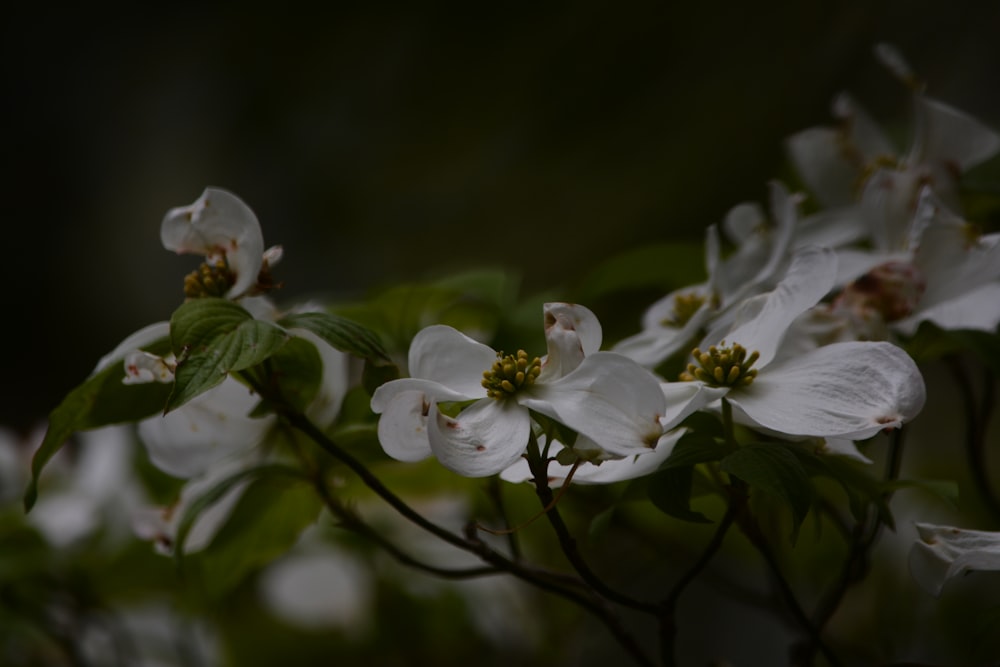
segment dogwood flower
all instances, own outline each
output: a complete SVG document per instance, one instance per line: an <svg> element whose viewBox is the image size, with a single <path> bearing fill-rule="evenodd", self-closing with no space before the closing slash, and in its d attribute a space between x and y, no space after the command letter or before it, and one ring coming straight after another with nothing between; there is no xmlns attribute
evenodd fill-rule
<svg viewBox="0 0 1000 667"><path fill-rule="evenodd" d="M900 54L884 43L875 50L879 60L911 89L914 109L914 132L908 151L899 151L868 114L847 94L838 95L833 104L833 113L840 123L837 128L809 128L787 139L788 152L799 174L821 203L841 213L845 219L863 218L868 226L868 235L878 252L887 253L905 250L912 235L911 225L922 189L929 186L952 210L959 210L958 183L962 174L1000 152L1000 135L977 120L950 106L927 96Z"/></svg>
<svg viewBox="0 0 1000 667"><path fill-rule="evenodd" d="M262 290L271 286L267 270L281 258L281 246L272 247L265 252L262 232L255 214L240 198L222 189L209 187L192 205L169 209L161 224L161 240L165 248L180 254L200 254L207 260L185 280L185 292L189 297L218 296L235 299L248 293L259 283Z"/></svg>
<svg viewBox="0 0 1000 667"><path fill-rule="evenodd" d="M915 364L900 348L885 342L849 342L827 345L799 355L783 357L781 343L789 326L796 318L819 301L832 287L836 274L836 257L830 249L812 248L798 252L782 282L771 292L748 300L737 314L735 324L727 330L711 332L695 351L682 379L702 384L720 398L725 397L738 420L779 434L856 440L866 438L884 429L898 427L919 413L925 398L924 382Z"/></svg>
<svg viewBox="0 0 1000 667"><path fill-rule="evenodd" d="M656 302L647 309L642 318L642 331L618 342L612 349L648 368L654 367L680 350L712 322L753 294L769 288L786 262L786 254L798 221L797 201L780 182L771 182L770 193L773 226L765 224L764 212L755 204L743 203L730 210L722 224L726 234L737 246L737 250L723 262L720 258L720 243L718 229L713 225L707 229L705 247L708 278L705 282L675 290Z"/></svg>
<svg viewBox="0 0 1000 667"><path fill-rule="evenodd" d="M404 461L417 461L432 455L453 472L472 477L494 475L511 465L524 453L532 429L531 410L554 419L596 442L602 449L619 456L647 452L656 447L665 429L660 420L667 411L666 400L655 377L630 359L610 352L599 352L602 330L595 315L583 306L551 302L544 306L545 333L549 345L546 358L531 357L521 350L514 354L499 353L450 327L436 324L417 333L408 352L411 377L392 381L378 388L371 399L372 411L381 414L378 429L379 439L388 456ZM456 416L446 405L468 403Z"/></svg>
<svg viewBox="0 0 1000 667"><path fill-rule="evenodd" d="M916 523L919 539L913 546L910 553L909 565L912 576L930 595L939 596L947 580L974 571L1000 571L1000 533L963 529L947 526Z"/></svg>
<svg viewBox="0 0 1000 667"><path fill-rule="evenodd" d="M1000 321L1000 234L980 235L972 225L953 214L929 188L925 187L913 226L914 236L912 249L905 255L884 255L882 261L846 285L832 302L807 314L802 326L812 336L825 341L864 339L870 340L889 339L893 333L913 335L922 321L930 321L943 329L974 329L993 332Z"/></svg>

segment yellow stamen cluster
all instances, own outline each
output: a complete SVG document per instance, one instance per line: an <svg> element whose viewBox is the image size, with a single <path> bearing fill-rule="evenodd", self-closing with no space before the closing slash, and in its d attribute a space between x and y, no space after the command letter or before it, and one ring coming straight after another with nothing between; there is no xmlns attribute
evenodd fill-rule
<svg viewBox="0 0 1000 667"><path fill-rule="evenodd" d="M747 350L737 343L727 347L723 340L719 346L711 346L706 353L696 347L691 353L697 364L689 364L686 371L681 374L680 379L684 381L699 380L711 386L720 387L737 387L750 385L759 372L751 367L759 357L757 350L747 355Z"/></svg>
<svg viewBox="0 0 1000 667"><path fill-rule="evenodd" d="M503 355L503 351L497 354L497 360L490 369L483 373L482 385L487 391L487 395L492 398L499 399L511 396L523 388L531 386L541 372L541 361L539 357L529 360L527 353L523 350L518 350L517 355Z"/></svg>
<svg viewBox="0 0 1000 667"><path fill-rule="evenodd" d="M214 297L224 297L235 282L235 276L228 266L224 259L219 259L213 264L203 263L194 271L186 276L184 280L184 292L186 297L191 298Z"/></svg>
<svg viewBox="0 0 1000 667"><path fill-rule="evenodd" d="M707 299L703 296L694 292L686 294L679 294L674 297L673 311L671 315L660 322L661 326L674 327L681 327L685 325L704 304Z"/></svg>

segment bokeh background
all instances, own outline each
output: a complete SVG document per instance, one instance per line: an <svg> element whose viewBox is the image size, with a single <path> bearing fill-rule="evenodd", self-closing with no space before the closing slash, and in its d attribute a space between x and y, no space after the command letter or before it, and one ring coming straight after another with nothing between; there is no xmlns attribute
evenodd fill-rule
<svg viewBox="0 0 1000 667"><path fill-rule="evenodd" d="M1000 4L975 1L900 2L753 3L426 3L397 7L335 2L318 12L272 3L105 11L90 6L58 11L26 2L5 11L1 43L7 120L4 145L3 360L0 424L29 430L127 333L168 315L179 302L182 276L194 265L161 249L158 225L167 208L190 203L210 184L234 190L258 212L267 242L284 244L286 260L278 269L289 299L315 295L349 301L382 286L458 268L498 264L520 272L524 290L561 289L619 250L676 238L697 239L739 201L764 199L766 179L786 173L781 140L791 132L829 120L829 101L838 90L850 90L881 119L905 119L905 93L871 56L873 44L884 39L900 46L936 97L1000 126Z"/></svg>

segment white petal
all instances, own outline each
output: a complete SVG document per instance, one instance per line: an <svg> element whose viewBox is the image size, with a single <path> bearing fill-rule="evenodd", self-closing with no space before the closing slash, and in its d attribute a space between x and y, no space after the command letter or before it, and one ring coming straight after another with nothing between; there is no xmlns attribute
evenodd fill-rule
<svg viewBox="0 0 1000 667"><path fill-rule="evenodd" d="M659 420L666 410L665 400L655 376L630 359L612 352L599 352L587 357L575 371L550 383L536 383L530 392L517 395L518 403L551 417L590 438L606 451L619 456L640 453L655 447L662 432Z"/></svg>
<svg viewBox="0 0 1000 667"><path fill-rule="evenodd" d="M847 342L828 345L786 362L780 362L763 370L751 385L730 391L727 399L750 421L777 432L800 436L836 437L854 440L867 438L886 428L894 428L915 417L924 403L925 393L923 380L914 362L899 348L886 342Z"/></svg>
<svg viewBox="0 0 1000 667"><path fill-rule="evenodd" d="M372 399L373 412L382 413L378 423L378 438L386 454L397 460L410 462L424 459L432 455L427 433L428 416L433 398L419 390L401 390L381 393L376 404L376 397ZM393 383L387 383L376 390L376 396L382 388Z"/></svg>
<svg viewBox="0 0 1000 667"><path fill-rule="evenodd" d="M878 125L867 112L849 95L842 93L835 98L833 105L833 113L845 124L848 135L847 140L851 143L847 150L856 154L860 154L861 160L860 168L880 157L897 155L898 152Z"/></svg>
<svg viewBox="0 0 1000 667"><path fill-rule="evenodd" d="M945 162L963 172L993 157L1000 149L1000 135L993 130L967 114L941 102L924 96L919 96L917 102L917 121L918 129L910 159L915 162L935 160Z"/></svg>
<svg viewBox="0 0 1000 667"><path fill-rule="evenodd" d="M136 350L126 355L124 362L125 370L124 384L143 384L152 382L167 383L174 381L174 373L168 364L160 357L140 350Z"/></svg>
<svg viewBox="0 0 1000 667"><path fill-rule="evenodd" d="M93 373L97 373L103 370L113 363L123 360L127 353L141 349L159 340L169 337L170 326L169 322L158 322L147 326L129 335L113 350L100 359Z"/></svg>
<svg viewBox="0 0 1000 667"><path fill-rule="evenodd" d="M732 207L727 213L723 221L722 226L727 238L735 244L740 245L749 240L767 220L761 206L754 202L745 202Z"/></svg>
<svg viewBox="0 0 1000 667"><path fill-rule="evenodd" d="M852 204L835 208L825 209L801 219L795 230L795 247L802 247L813 245L832 248L836 248L865 239L869 232L867 224L858 206Z"/></svg>
<svg viewBox="0 0 1000 667"><path fill-rule="evenodd" d="M909 561L911 573L921 586L930 593L937 597L947 579L972 571L1000 571L1000 533L984 531L968 530L953 527L918 523L916 525L920 539L914 544Z"/></svg>
<svg viewBox="0 0 1000 667"><path fill-rule="evenodd" d="M728 393L728 388L722 388L710 387L700 382L669 382L660 384L661 391L666 399L666 410L660 419L661 426L667 430L672 429L688 416L712 403Z"/></svg>
<svg viewBox="0 0 1000 667"><path fill-rule="evenodd" d="M735 326L722 336L728 345L739 344L751 352L756 350L761 355L756 367L763 368L773 359L786 330L797 317L822 299L831 288L836 277L836 257L831 249L811 247L797 252L784 278L772 292L757 297L745 303L737 313ZM720 342L720 332L715 331L703 341L702 348Z"/></svg>
<svg viewBox="0 0 1000 667"><path fill-rule="evenodd" d="M612 350L632 359L641 365L648 368L654 367L675 353L690 345L694 337L712 316L714 310L711 306L709 294L703 293L705 287L700 285L674 291L650 307L643 316L645 330L617 342ZM705 297L705 303L680 327L668 324L675 315L675 299L679 296L686 296L696 294Z"/></svg>
<svg viewBox="0 0 1000 667"><path fill-rule="evenodd" d="M154 465L165 472L178 477L189 478L203 473L221 460L247 453L261 441L274 421L274 417L251 418L247 415L259 401L247 387L228 377L223 383L164 416L151 417L139 423L138 432Z"/></svg>
<svg viewBox="0 0 1000 667"><path fill-rule="evenodd" d="M260 225L254 213L241 199L224 190L210 187L190 206L174 208L168 211L161 224L161 240L165 248L181 254L190 253L208 256L225 256L229 268L236 276L236 281L227 294L230 299L241 295L256 282L263 260L264 244Z"/></svg>
<svg viewBox="0 0 1000 667"><path fill-rule="evenodd" d="M409 372L412 377L434 381L462 394L467 398L480 398L486 396L486 390L482 385L483 373L491 368L498 355L493 349L474 340L451 327L443 325L433 325L423 329L414 338L409 349Z"/></svg>
<svg viewBox="0 0 1000 667"><path fill-rule="evenodd" d="M1000 325L1000 281L978 287L949 301L938 303L926 309L922 307L910 317L891 324L894 330L906 335L914 335L921 321L929 321L944 329L969 329L992 332Z"/></svg>
<svg viewBox="0 0 1000 667"><path fill-rule="evenodd" d="M823 128L817 127L798 132L786 140L786 149L799 175L809 189L824 206L841 206L851 203L854 198L854 187L860 167L843 149L843 140L842 133L832 128Z"/></svg>
<svg viewBox="0 0 1000 667"><path fill-rule="evenodd" d="M588 485L608 484L638 478L654 472L671 454L677 441L687 430L678 429L664 435L655 449L642 453L603 461L598 464L586 462L579 465L572 479L572 483ZM526 461L522 460L515 463L501 473L501 478L508 482L517 483L528 481L533 479ZM573 465L563 465L551 460L547 469L550 486L554 488L562 486ZM550 450L550 455L555 456L563 447L559 442L554 442Z"/></svg>
<svg viewBox="0 0 1000 667"><path fill-rule="evenodd" d="M585 356L599 350L602 339L602 330L599 322L593 312L583 306L565 303L545 303L544 308L544 327L548 351L543 363L541 377L552 379L563 376L576 368Z"/></svg>
<svg viewBox="0 0 1000 667"><path fill-rule="evenodd" d="M854 441L849 439L837 438L825 438L816 449L817 454L845 457L866 464L871 464L874 462L864 455L858 448Z"/></svg>
<svg viewBox="0 0 1000 667"><path fill-rule="evenodd" d="M432 401L428 430L431 449L442 465L456 473L469 477L481 477L496 474L511 465L525 452L530 433L530 418L527 410L513 401L507 400L482 399L462 411L457 418L452 418L440 412Z"/></svg>

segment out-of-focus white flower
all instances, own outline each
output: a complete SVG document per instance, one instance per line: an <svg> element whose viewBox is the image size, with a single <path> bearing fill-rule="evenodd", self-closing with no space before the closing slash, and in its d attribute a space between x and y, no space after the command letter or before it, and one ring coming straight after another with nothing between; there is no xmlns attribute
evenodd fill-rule
<svg viewBox="0 0 1000 667"><path fill-rule="evenodd" d="M123 540L130 534L129 510L146 502L145 493L132 471L132 453L135 443L131 431L123 426L112 426L81 433L78 455L67 474L42 495L27 518L54 546L65 547L90 535L100 528L111 540Z"/></svg>
<svg viewBox="0 0 1000 667"><path fill-rule="evenodd" d="M916 523L919 539L911 549L909 563L911 574L924 589L933 595L938 596L947 580L974 571L1000 571L1000 532L969 530L947 526Z"/></svg>
<svg viewBox="0 0 1000 667"><path fill-rule="evenodd" d="M349 552L321 538L314 527L304 532L297 543L288 553L267 566L258 579L258 594L271 612L288 624L312 630L338 629L354 637L366 632L372 621L374 594L373 572L363 561Z"/></svg>

